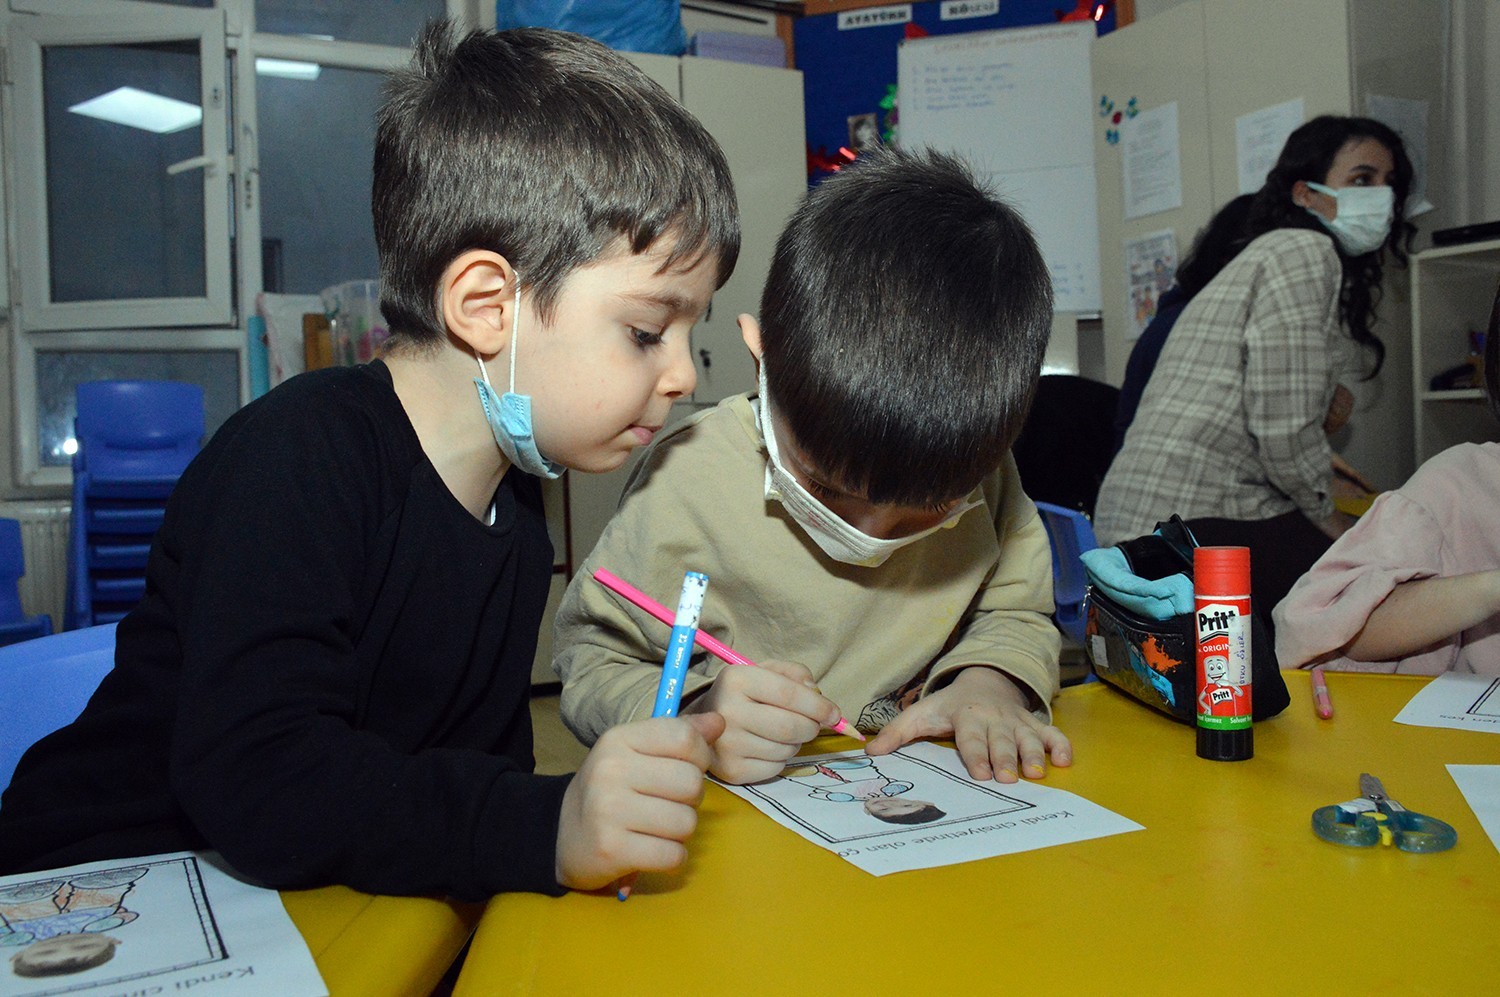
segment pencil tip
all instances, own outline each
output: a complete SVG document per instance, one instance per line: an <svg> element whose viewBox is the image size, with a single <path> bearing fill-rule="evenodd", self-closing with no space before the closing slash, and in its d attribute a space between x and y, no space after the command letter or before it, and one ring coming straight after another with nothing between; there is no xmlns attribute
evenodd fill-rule
<svg viewBox="0 0 1500 997"><path fill-rule="evenodd" d="M862 742L868 738L846 719L841 718L833 729L837 732L854 738Z"/></svg>

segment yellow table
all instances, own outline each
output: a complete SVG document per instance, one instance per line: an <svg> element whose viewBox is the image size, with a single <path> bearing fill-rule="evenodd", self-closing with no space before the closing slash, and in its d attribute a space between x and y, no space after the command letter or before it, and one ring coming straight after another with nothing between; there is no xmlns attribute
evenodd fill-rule
<svg viewBox="0 0 1500 997"><path fill-rule="evenodd" d="M306 941L332 997L354 995L427 997L465 944L482 910L481 906L426 898L372 896L341 886L299 891L285 891L281 895L286 910Z"/></svg>
<svg viewBox="0 0 1500 997"><path fill-rule="evenodd" d="M455 994L810 994L1187 993L1471 993L1489 990L1500 958L1500 856L1443 766L1448 763L1500 764L1500 735L1398 725L1391 720L1425 679L1347 674L1328 675L1336 717L1322 722L1313 715L1306 673L1287 674L1293 702L1281 717L1256 725L1256 758L1234 764L1197 759L1193 732L1097 683L1065 690L1056 704L1057 721L1074 740L1077 764L1048 774L1045 784L1075 792L1144 825L1146 830L952 866L874 877L799 837L717 786L709 786L689 865L677 876L642 876L627 904L605 895L503 895L488 903ZM1378 775L1396 800L1453 824L1460 838L1453 851L1429 855L1343 847L1320 841L1309 828L1313 809L1356 796L1361 771ZM853 743L827 737L813 747L835 751Z"/></svg>

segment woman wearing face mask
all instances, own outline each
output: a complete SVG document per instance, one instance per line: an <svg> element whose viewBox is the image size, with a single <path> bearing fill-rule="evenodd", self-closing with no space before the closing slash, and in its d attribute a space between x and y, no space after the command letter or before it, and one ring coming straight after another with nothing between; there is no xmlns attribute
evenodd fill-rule
<svg viewBox="0 0 1500 997"><path fill-rule="evenodd" d="M1102 544L1146 534L1173 512L1187 520L1200 544L1250 547L1253 595L1259 605L1271 607L1353 521L1333 507L1337 473L1324 425L1339 382L1377 374L1385 349L1372 329L1386 249L1402 265L1414 229L1402 216L1413 173L1400 139L1389 127L1367 118L1323 116L1302 125L1289 137L1276 164L1250 205L1240 252L1183 310L1145 389L1136 415L1100 490L1095 528Z"/></svg>

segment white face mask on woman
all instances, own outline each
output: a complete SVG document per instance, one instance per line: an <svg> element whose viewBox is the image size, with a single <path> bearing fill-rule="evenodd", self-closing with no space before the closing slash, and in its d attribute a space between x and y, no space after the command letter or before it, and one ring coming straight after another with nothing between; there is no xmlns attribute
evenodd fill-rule
<svg viewBox="0 0 1500 997"><path fill-rule="evenodd" d="M1335 216L1331 221L1310 207L1304 209L1316 217L1330 231L1347 254L1357 256L1376 251L1383 245L1389 235L1394 217L1394 190L1388 186L1331 188L1319 183L1308 182L1306 187L1334 198L1336 207Z"/></svg>
<svg viewBox="0 0 1500 997"><path fill-rule="evenodd" d="M764 362L760 366L758 412L760 428L769 456L765 480L765 497L780 503L803 530L827 556L838 562L863 567L878 567L898 550L939 530L954 526L963 513L981 504L978 500L970 499L956 505L941 522L906 536L888 539L871 537L845 521L816 498L782 465L769 408Z"/></svg>

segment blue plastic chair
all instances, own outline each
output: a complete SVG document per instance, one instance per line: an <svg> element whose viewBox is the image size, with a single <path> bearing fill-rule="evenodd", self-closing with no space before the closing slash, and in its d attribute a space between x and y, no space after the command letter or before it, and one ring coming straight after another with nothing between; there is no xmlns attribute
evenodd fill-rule
<svg viewBox="0 0 1500 997"><path fill-rule="evenodd" d="M1083 645L1086 640L1087 608L1085 604L1087 577L1080 555L1085 551L1096 548L1098 544L1089 519L1080 511L1038 501L1035 505L1048 533L1053 563L1055 617L1058 627L1076 643Z"/></svg>
<svg viewBox="0 0 1500 997"><path fill-rule="evenodd" d="M114 665L115 625L105 625L50 635L0 648L0 793L9 785L19 759L34 742L77 719L101 680Z"/></svg>
<svg viewBox="0 0 1500 997"><path fill-rule="evenodd" d="M27 615L22 606L19 594L19 580L25 573L24 555L19 521L0 517L0 646L6 645L47 635L53 633L53 622L48 614Z"/></svg>
<svg viewBox="0 0 1500 997"><path fill-rule="evenodd" d="M64 622L66 630L120 620L144 593L144 571L152 537L163 521L166 503L180 475L200 449L205 427L203 391L198 385L168 381L113 380L82 383L77 388L75 435L78 447L73 459L73 511L69 542L68 591Z"/></svg>

